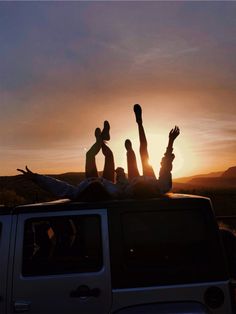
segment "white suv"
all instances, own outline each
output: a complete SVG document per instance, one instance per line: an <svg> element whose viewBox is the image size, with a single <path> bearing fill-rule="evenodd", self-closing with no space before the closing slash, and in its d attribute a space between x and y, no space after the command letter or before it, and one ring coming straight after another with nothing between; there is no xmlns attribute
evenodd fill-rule
<svg viewBox="0 0 236 314"><path fill-rule="evenodd" d="M0 217L1 232L0 251L6 262L1 266L0 277L1 313L27 312L41 314L63 313L84 314L154 314L175 313L182 314L199 313L232 314L229 278L217 224L213 213L210 200L202 197L172 194L158 199L113 201L97 203L74 203L66 201L22 206L17 207L11 212L4 212Z"/></svg>

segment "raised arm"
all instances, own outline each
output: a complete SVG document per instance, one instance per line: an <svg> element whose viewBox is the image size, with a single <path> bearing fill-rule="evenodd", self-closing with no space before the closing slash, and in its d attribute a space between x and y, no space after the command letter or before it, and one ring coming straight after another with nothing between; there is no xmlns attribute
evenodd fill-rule
<svg viewBox="0 0 236 314"><path fill-rule="evenodd" d="M172 177L171 172L172 168L172 164L175 157L173 153L172 154L173 148L173 143L180 133L179 127L175 126L169 133L169 139L167 148L163 158L162 159L161 164L161 168L159 174L159 186L162 193L165 193L171 190L172 186Z"/></svg>
<svg viewBox="0 0 236 314"><path fill-rule="evenodd" d="M68 198L72 200L76 199L77 195L77 188L74 186L68 183L54 178L49 176L37 174L38 173L33 173L26 165L25 169L17 169L17 171L21 172L24 176L26 178L34 182L39 186L46 191L50 192L55 196L61 198Z"/></svg>
<svg viewBox="0 0 236 314"><path fill-rule="evenodd" d="M168 142L167 151L171 151L172 153L173 148L173 144L176 138L179 136L180 132L179 128L180 127L176 126L169 132L169 140Z"/></svg>

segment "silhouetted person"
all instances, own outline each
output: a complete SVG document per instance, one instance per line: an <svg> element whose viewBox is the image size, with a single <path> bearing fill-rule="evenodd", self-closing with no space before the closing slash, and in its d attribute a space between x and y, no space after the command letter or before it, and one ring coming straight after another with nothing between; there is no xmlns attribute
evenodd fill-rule
<svg viewBox="0 0 236 314"><path fill-rule="evenodd" d="M139 176L139 172L138 170L136 156L134 150L133 150L131 141L128 138L125 142L125 147L127 151L127 163L128 179L132 179Z"/></svg>
<svg viewBox="0 0 236 314"><path fill-rule="evenodd" d="M110 126L107 120L104 123L104 128L102 132L100 128L95 129L95 133L96 141L88 151L87 150L86 157L86 163L85 168L86 178L93 178L98 177L98 173L95 158L102 148L102 152L105 158L104 168L102 177L112 182L114 182L115 167L114 162L114 157L112 152L110 148L106 145L106 141L110 140L109 129L110 131Z"/></svg>
<svg viewBox="0 0 236 314"><path fill-rule="evenodd" d="M159 194L168 192L172 186L172 177L171 173L172 167L172 163L175 157L173 153L173 144L180 132L177 126L169 132L169 140L165 155L162 159L161 164L161 168L159 174L159 179L157 180L153 169L149 162L148 145L143 125L142 116L142 109L140 104L134 105L134 110L136 121L138 125L139 138L140 144L140 154L143 172L143 176L139 175L135 153L132 147L132 142L128 139L125 141L125 145L127 152L127 158L128 178L130 183L130 187L128 187L129 193L139 196L148 196L150 197L158 193Z"/></svg>
<svg viewBox="0 0 236 314"><path fill-rule="evenodd" d="M56 196L62 198L68 198L72 200L95 201L128 197L151 197L168 192L171 188L172 182L171 176L172 164L174 157L172 153L174 140L179 134L179 130L176 126L169 134L169 142L166 153L161 162L161 168L158 181L156 178L153 169L149 163L149 157L147 147L147 142L142 122L142 113L140 105L135 105L134 109L139 130L140 148L140 152L143 170L143 176L139 176L135 154L132 148L132 144L130 140L126 140L125 145L127 151L128 171L129 181L127 179L123 168L119 167L115 170L114 159L111 149L107 146L106 141L110 140L110 136L109 132L110 128L108 121L105 121L103 131L99 127L95 131L95 136L96 140L86 154L86 158L85 171L86 179L81 182L78 186L74 186L63 181L58 180L49 176L41 175L33 173L26 165L26 170L16 169L35 182L44 189L49 191ZM104 168L102 177L99 178L96 163L96 156L101 149L105 159ZM114 178L116 172L116 183L114 183Z"/></svg>
<svg viewBox="0 0 236 314"><path fill-rule="evenodd" d="M46 190L50 191L54 196L62 198L68 198L72 200L82 200L86 201L97 200L101 200L113 198L117 198L120 192L120 188L114 182L115 170L113 153L106 144L106 141L110 140L110 136L109 132L110 128L108 121L105 121L103 131L99 127L95 131L95 135L96 141L88 151L86 155L85 171L86 179L81 182L78 186L74 186L66 182L47 176L34 173L26 166L26 170L18 169L17 170ZM104 168L102 177L99 177L96 165L96 156L101 149L105 158Z"/></svg>

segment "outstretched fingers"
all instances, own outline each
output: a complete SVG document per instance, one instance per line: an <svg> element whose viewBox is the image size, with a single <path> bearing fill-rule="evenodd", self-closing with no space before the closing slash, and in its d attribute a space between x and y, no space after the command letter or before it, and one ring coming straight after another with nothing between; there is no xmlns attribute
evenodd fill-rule
<svg viewBox="0 0 236 314"><path fill-rule="evenodd" d="M29 169L27 165L25 166L25 170L23 169L17 168L17 171L22 173L24 175L30 178L32 178L34 175L34 173Z"/></svg>
<svg viewBox="0 0 236 314"><path fill-rule="evenodd" d="M169 136L169 137L171 140L175 140L178 136L180 134L180 130L178 126L176 126L170 131Z"/></svg>
<svg viewBox="0 0 236 314"><path fill-rule="evenodd" d="M174 131L174 135L175 133L176 137L180 134L180 130L178 126L175 126Z"/></svg>
<svg viewBox="0 0 236 314"><path fill-rule="evenodd" d="M29 169L27 165L26 164L25 168L27 171L27 173L32 173L30 174L34 173Z"/></svg>
<svg viewBox="0 0 236 314"><path fill-rule="evenodd" d="M26 174L28 172L22 169L18 168L17 167L17 171L23 173L21 174Z"/></svg>

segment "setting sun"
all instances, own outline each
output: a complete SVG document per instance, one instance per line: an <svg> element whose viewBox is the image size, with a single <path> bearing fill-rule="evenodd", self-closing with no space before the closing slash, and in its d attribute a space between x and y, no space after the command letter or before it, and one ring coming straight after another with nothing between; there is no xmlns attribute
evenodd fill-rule
<svg viewBox="0 0 236 314"><path fill-rule="evenodd" d="M28 2L14 3L1 2L2 22L0 36L5 42L0 52L1 72L0 102L1 112L0 123L1 175L15 175L17 167L22 167L26 164L34 170L40 173L84 172L85 153L94 142L94 131L96 127L102 127L103 121L108 120L111 125L111 139L108 144L114 152L116 166L123 166L126 170L126 152L124 146L125 139L130 137L137 157L141 174L137 126L133 112L133 104L138 103L142 106L144 115L144 125L147 137L150 160L158 177L161 159L166 149L169 130L178 124L181 132L174 145L173 178L222 170L235 165L235 83L235 2L206 3L194 1L122 2L81 1L56 4ZM101 153L97 157L99 171L103 169L104 159Z"/></svg>

